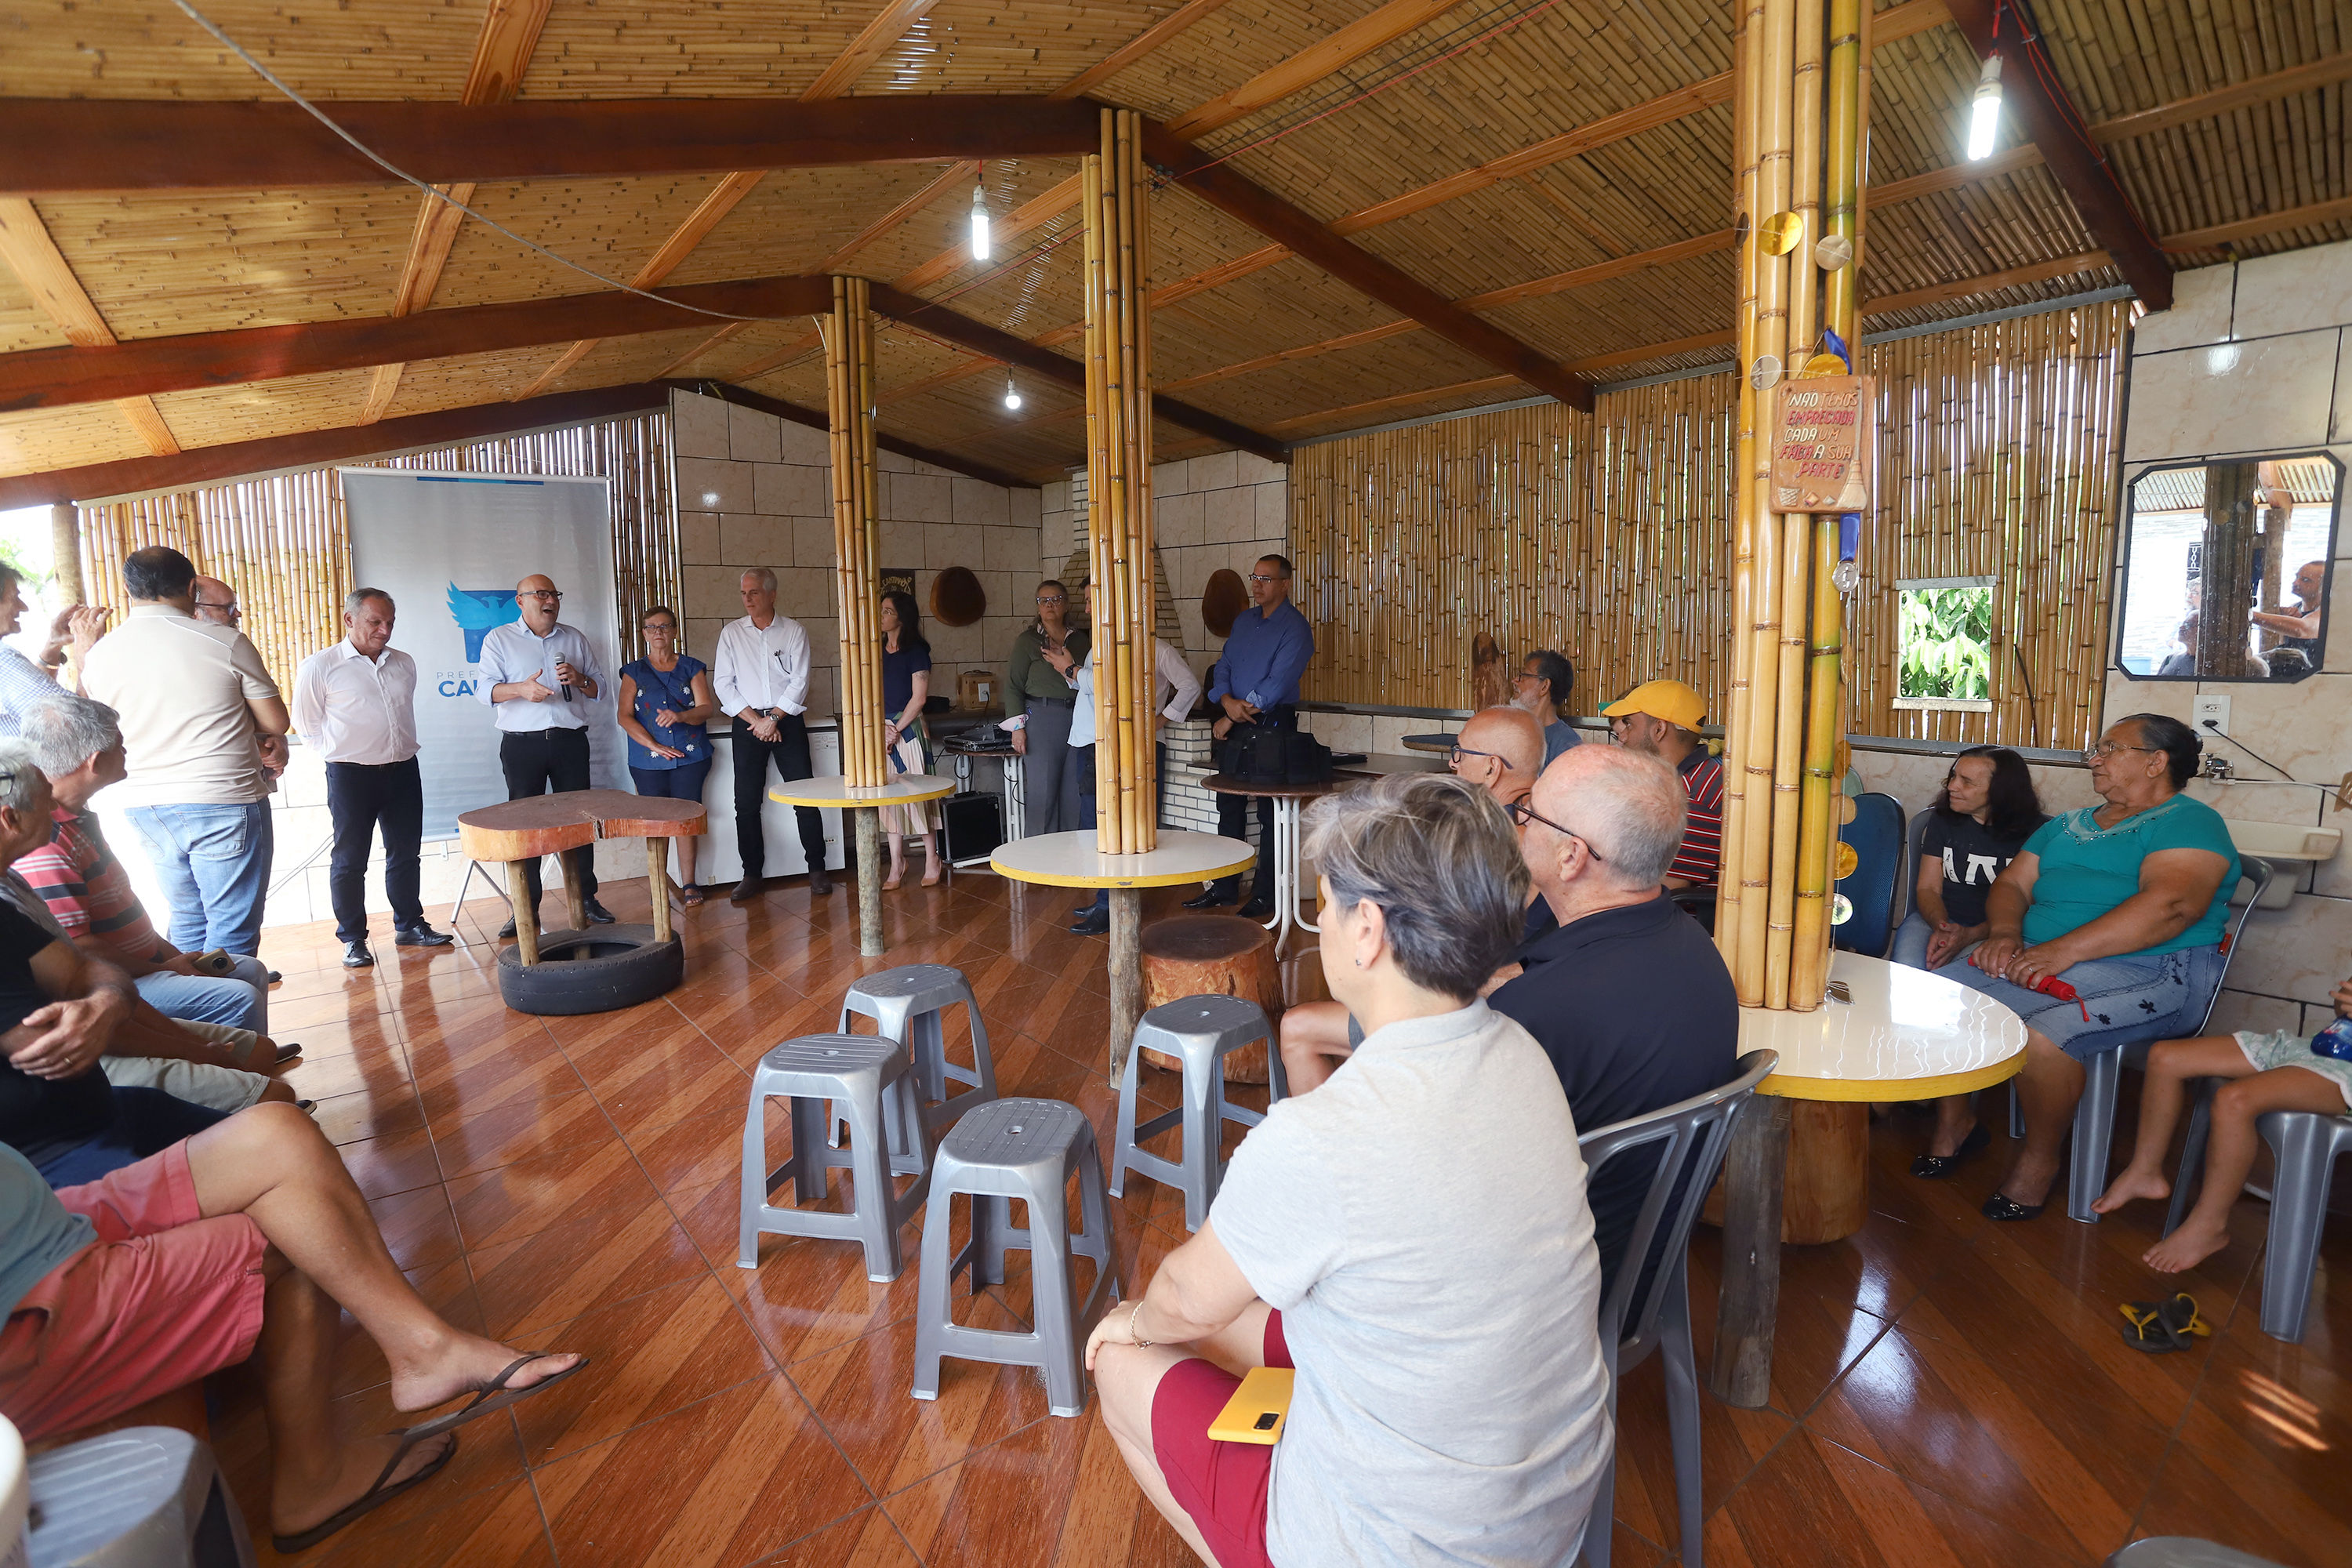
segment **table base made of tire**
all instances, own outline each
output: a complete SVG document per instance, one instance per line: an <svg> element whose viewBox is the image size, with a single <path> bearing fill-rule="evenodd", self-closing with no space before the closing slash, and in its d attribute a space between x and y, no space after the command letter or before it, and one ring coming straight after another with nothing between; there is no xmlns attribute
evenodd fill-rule
<svg viewBox="0 0 2352 1568"><path fill-rule="evenodd" d="M473 861L506 864L517 945L499 953L497 968L502 998L510 1008L533 1015L565 1016L617 1010L667 993L683 979L684 952L671 927L667 866L669 837L699 836L707 827L707 812L700 802L645 797L621 791L592 789L520 798L464 813L458 816L460 845ZM586 915L584 894L566 863L564 879L570 929L542 933L525 870L543 855L592 850L598 838L638 837L646 840L652 924L592 928Z"/></svg>
<svg viewBox="0 0 2352 1568"><path fill-rule="evenodd" d="M1773 1049L1780 1059L1736 1122L1722 1170L1723 1266L1710 1387L1727 1404L1756 1409L1768 1402L1783 1239L1783 1200L1792 1183L1823 1198L1829 1223L1801 1238L1814 1243L1839 1240L1859 1229L1867 1210L1866 1103L1931 1099L1990 1087L2014 1077L2024 1063L2025 1026L2011 1008L1930 973L1848 952L1837 952L1830 969L1831 997L1811 1013L1742 1008L1738 1050ZM1864 1123L1864 1137L1802 1140L1792 1156L1790 1129L1799 1101L1835 1105Z"/></svg>
<svg viewBox="0 0 2352 1568"><path fill-rule="evenodd" d="M1091 828L1028 837L1000 847L992 858L992 868L1009 879L1054 887L1109 889L1111 920L1108 963L1111 1022L1107 1067L1110 1083L1118 1083L1141 1006L1141 889L1194 884L1240 871L1255 857L1247 842L1203 833L1160 831L1155 849L1134 855L1108 855L1097 848L1097 833Z"/></svg>
<svg viewBox="0 0 2352 1568"><path fill-rule="evenodd" d="M957 780L926 774L907 774L877 786L852 786L840 777L801 779L780 784L769 790L769 799L781 804L815 808L839 808L854 814L857 877L860 954L866 957L880 956L885 951L882 927L879 810L887 806L917 806L957 794Z"/></svg>

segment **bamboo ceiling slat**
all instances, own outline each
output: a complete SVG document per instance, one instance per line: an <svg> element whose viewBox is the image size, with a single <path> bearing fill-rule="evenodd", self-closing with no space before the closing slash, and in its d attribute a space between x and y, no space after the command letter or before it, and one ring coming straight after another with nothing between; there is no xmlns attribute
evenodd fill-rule
<svg viewBox="0 0 2352 1568"><path fill-rule="evenodd" d="M26 413L0 414L0 473L17 474L151 456L150 449L110 405L98 404Z"/></svg>
<svg viewBox="0 0 2352 1568"><path fill-rule="evenodd" d="M299 90L318 98L456 100L465 86L481 22L481 7L439 0L373 0L364 6L304 7L293 14L268 0L208 0L202 9ZM176 10L135 0L52 1L14 8L8 18L8 47L0 52L0 97L247 100L266 90L246 66L228 56Z"/></svg>

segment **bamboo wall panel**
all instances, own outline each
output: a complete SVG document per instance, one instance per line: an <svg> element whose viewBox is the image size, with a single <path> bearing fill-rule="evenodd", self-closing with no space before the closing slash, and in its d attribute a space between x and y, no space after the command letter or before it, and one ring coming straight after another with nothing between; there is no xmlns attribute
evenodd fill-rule
<svg viewBox="0 0 2352 1568"><path fill-rule="evenodd" d="M112 606L118 622L129 608L121 563L132 550L167 544L236 589L244 612L243 627L282 687L289 689L299 659L341 637L341 600L353 586L348 521L333 466L81 509L80 521L85 577L95 602ZM672 485L671 428L667 410L343 466L526 475L601 476L610 480L616 612L623 661L642 654L635 627L645 608L679 597L679 548Z"/></svg>
<svg viewBox="0 0 2352 1568"><path fill-rule="evenodd" d="M1577 667L1576 707L1588 715L1641 680L1666 677L1691 683L1718 721L1727 707L1737 379L1724 373L1603 395L1590 416L1552 403L1319 444L1298 449L1292 463L1290 542L1318 644L1304 692L1310 700L1447 709L1468 706L1471 637L1490 631L1515 659L1539 647L1563 651ZM2095 732L2115 513L2128 301L2110 301L1864 348L1856 369L1879 378L1876 509L1865 520L1846 655L1854 733L2076 747ZM1896 578L1997 574L1991 714L1895 710Z"/></svg>

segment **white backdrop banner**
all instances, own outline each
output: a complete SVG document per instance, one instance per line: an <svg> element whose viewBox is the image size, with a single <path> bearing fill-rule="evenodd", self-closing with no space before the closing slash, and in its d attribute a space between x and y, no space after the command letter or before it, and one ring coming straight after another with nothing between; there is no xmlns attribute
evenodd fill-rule
<svg viewBox="0 0 2352 1568"><path fill-rule="evenodd" d="M499 732L478 694L481 637L493 626L520 618L513 586L523 576L543 572L564 594L561 619L584 635L604 675L600 697L588 706L593 784L627 790L625 748L614 719L618 673L608 481L598 478L526 477L346 468L339 471L351 533L356 585L379 588L394 596L398 616L392 643L416 661L418 678L416 709L426 837L453 837L457 813L506 799L499 757Z"/></svg>

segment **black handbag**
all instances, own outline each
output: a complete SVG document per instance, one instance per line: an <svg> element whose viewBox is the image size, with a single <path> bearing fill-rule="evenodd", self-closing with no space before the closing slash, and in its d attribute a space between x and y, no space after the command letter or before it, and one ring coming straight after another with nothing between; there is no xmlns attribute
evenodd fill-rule
<svg viewBox="0 0 2352 1568"><path fill-rule="evenodd" d="M1303 730L1265 725L1236 725L1228 738L1222 771L1237 781L1253 785L1285 786L1328 782L1332 775L1332 752Z"/></svg>

